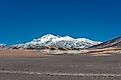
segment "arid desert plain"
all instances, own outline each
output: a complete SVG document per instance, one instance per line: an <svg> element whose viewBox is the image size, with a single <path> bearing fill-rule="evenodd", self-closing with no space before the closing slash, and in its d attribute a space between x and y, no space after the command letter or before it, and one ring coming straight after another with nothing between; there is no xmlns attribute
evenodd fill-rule
<svg viewBox="0 0 121 80"><path fill-rule="evenodd" d="M15 50L1 49L0 52L0 80L121 80L121 49L119 48L108 48L108 49L82 50L72 51L74 50L68 51L50 50L37 51L31 50Z"/></svg>

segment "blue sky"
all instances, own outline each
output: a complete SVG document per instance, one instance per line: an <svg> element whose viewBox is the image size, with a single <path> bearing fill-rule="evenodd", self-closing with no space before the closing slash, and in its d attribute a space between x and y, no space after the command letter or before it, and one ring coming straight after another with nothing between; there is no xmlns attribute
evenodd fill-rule
<svg viewBox="0 0 121 80"><path fill-rule="evenodd" d="M75 38L81 37L85 37L94 40L104 41L111 38L121 35L121 0L0 0L0 41L1 43L12 44L20 43L32 40L33 38L37 38L43 35L50 33L57 35L64 36L62 35L67 35L71 36Z"/></svg>

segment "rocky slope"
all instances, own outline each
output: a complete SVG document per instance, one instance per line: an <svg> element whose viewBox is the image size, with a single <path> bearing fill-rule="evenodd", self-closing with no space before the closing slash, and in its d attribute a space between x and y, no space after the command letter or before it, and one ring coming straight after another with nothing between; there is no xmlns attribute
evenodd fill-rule
<svg viewBox="0 0 121 80"><path fill-rule="evenodd" d="M121 48L121 36L118 37L113 39L112 39L97 45L95 45L89 48L111 48L109 47Z"/></svg>

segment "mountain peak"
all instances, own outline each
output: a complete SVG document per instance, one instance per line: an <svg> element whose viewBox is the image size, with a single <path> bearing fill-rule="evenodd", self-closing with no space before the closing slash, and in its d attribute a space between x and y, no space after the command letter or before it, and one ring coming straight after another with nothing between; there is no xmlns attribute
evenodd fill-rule
<svg viewBox="0 0 121 80"><path fill-rule="evenodd" d="M51 34L46 34L48 35L45 35L40 38L42 42L43 41L47 41L58 38L58 37Z"/></svg>
<svg viewBox="0 0 121 80"><path fill-rule="evenodd" d="M15 47L29 48L31 47L32 48L40 47L44 46L48 47L51 46L49 47L63 48L85 48L95 45L99 44L100 42L90 40L85 38L81 38L75 39L69 36L63 36L65 37L60 36L56 36L51 34L46 34L48 35L45 35L37 39L36 39L31 40L33 41L27 42L23 44L14 45L14 47L17 46Z"/></svg>

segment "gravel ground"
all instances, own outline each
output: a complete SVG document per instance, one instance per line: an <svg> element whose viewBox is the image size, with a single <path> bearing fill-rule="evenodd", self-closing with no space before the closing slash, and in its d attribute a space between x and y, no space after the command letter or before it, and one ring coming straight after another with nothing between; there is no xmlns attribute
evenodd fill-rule
<svg viewBox="0 0 121 80"><path fill-rule="evenodd" d="M25 58L19 57L20 58L14 57L5 57L7 58L0 57L0 71L13 71L34 72L38 72L61 73L74 73L95 74L119 74L121 75L121 55L103 56L102 57L96 56L72 55L54 55L56 56L50 55L52 56L45 56L29 58L30 57ZM36 74L28 74L8 73L4 73L0 72L0 80L121 80L121 76L81 76L65 75L58 75L40 74L42 75Z"/></svg>

